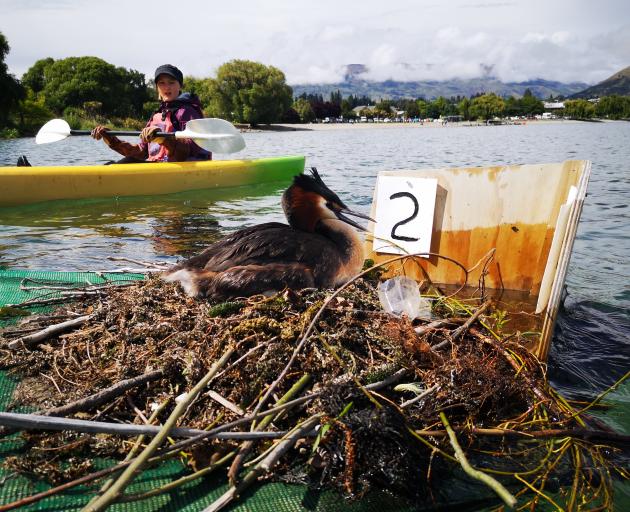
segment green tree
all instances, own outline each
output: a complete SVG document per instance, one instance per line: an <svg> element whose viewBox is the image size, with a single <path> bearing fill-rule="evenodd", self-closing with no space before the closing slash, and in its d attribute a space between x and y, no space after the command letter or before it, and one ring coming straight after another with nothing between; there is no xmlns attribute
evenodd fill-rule
<svg viewBox="0 0 630 512"><path fill-rule="evenodd" d="M510 96L504 100L505 102L504 115L509 116L523 116L524 114L520 100L511 96Z"/></svg>
<svg viewBox="0 0 630 512"><path fill-rule="evenodd" d="M471 102L468 98L464 98L458 103L457 107L459 115L461 115L464 119L465 120L470 120L470 106Z"/></svg>
<svg viewBox="0 0 630 512"><path fill-rule="evenodd" d="M416 118L420 117L420 111L419 106L417 102L412 100L406 100L403 104L403 109L407 118Z"/></svg>
<svg viewBox="0 0 630 512"><path fill-rule="evenodd" d="M595 109L594 105L590 102L586 100L582 99L578 99L574 100L566 100L564 103L564 110L565 116L576 119L587 119L592 118L595 114Z"/></svg>
<svg viewBox="0 0 630 512"><path fill-rule="evenodd" d="M186 76L184 79L184 90L196 94L199 98L204 109L211 104L212 95L211 78L198 78L190 76Z"/></svg>
<svg viewBox="0 0 630 512"><path fill-rule="evenodd" d="M344 119L350 119L355 120L358 116L353 110L354 107L350 99L343 99L341 102L341 114Z"/></svg>
<svg viewBox="0 0 630 512"><path fill-rule="evenodd" d="M142 116L143 104L150 99L144 76L140 72L114 66L97 57L71 57L46 64L39 60L25 75L29 83L39 88L43 76L43 86L39 92L43 95L46 107L59 114L69 107L82 108L86 102L101 102L103 115L128 116Z"/></svg>
<svg viewBox="0 0 630 512"><path fill-rule="evenodd" d="M427 117L435 119L446 116L453 115L457 114L457 108L453 101L450 101L444 97L440 96L431 102L427 106Z"/></svg>
<svg viewBox="0 0 630 512"><path fill-rule="evenodd" d="M416 102L418 106L418 109L420 118L424 119L429 117L429 106L428 102L423 99L418 99Z"/></svg>
<svg viewBox="0 0 630 512"><path fill-rule="evenodd" d="M544 109L544 105L542 101L535 97L529 89L526 89L522 98L518 102L520 106L523 115L530 116L539 115L543 113Z"/></svg>
<svg viewBox="0 0 630 512"><path fill-rule="evenodd" d="M27 89L26 98L20 103L13 116L15 124L22 135L34 135L42 125L54 116L52 112L44 105L43 97L36 97L32 90Z"/></svg>
<svg viewBox="0 0 630 512"><path fill-rule="evenodd" d="M23 85L35 93L39 93L44 89L45 83L45 73L47 68L55 62L54 58L49 57L44 59L40 59L23 74L21 81Z"/></svg>
<svg viewBox="0 0 630 512"><path fill-rule="evenodd" d="M209 110L215 116L238 122L248 123L252 125L277 122L292 104L292 89L287 85L284 73L277 68L256 62L244 60L232 60L219 67L216 78L210 81L211 99Z"/></svg>
<svg viewBox="0 0 630 512"><path fill-rule="evenodd" d="M298 98L293 104L293 108L299 116L301 122L307 123L311 122L315 120L315 114L309 101L304 98Z"/></svg>
<svg viewBox="0 0 630 512"><path fill-rule="evenodd" d="M595 112L598 117L606 117L610 119L620 119L628 117L630 115L629 111L630 107L630 97L624 97L616 95L612 95L610 96L604 96L599 99L599 101L595 107Z"/></svg>
<svg viewBox="0 0 630 512"><path fill-rule="evenodd" d="M497 116L501 116L505 108L505 101L494 93L489 93L473 98L470 105L469 111L471 119L482 119L487 120Z"/></svg>
<svg viewBox="0 0 630 512"><path fill-rule="evenodd" d="M25 93L24 89L16 79L8 72L8 68L4 61L9 52L10 47L4 35L0 32L0 128L7 126L10 114L17 106L20 100L25 97Z"/></svg>
<svg viewBox="0 0 630 512"><path fill-rule="evenodd" d="M392 109L392 102L388 100L380 100L375 106L375 113L377 117L384 118L389 118L394 116Z"/></svg>

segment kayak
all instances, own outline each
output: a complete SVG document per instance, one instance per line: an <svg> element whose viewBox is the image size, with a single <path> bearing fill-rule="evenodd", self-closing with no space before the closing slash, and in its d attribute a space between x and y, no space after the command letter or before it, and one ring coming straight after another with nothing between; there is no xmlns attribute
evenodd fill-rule
<svg viewBox="0 0 630 512"><path fill-rule="evenodd" d="M285 156L247 160L221 160L190 162L122 164L81 166L0 167L0 207L14 206L60 199L77 199L168 194L192 190L229 188L268 182L287 181L304 171L305 156Z"/></svg>

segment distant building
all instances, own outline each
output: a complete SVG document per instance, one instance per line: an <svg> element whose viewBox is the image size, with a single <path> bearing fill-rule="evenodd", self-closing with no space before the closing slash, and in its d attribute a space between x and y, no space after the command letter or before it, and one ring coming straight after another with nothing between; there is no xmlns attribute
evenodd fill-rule
<svg viewBox="0 0 630 512"><path fill-rule="evenodd" d="M373 111L375 110L375 106L365 105L361 105L356 107L355 106L352 110L355 114L359 115L361 111L365 109L366 110L374 112Z"/></svg>
<svg viewBox="0 0 630 512"><path fill-rule="evenodd" d="M559 110L564 108L564 102L560 101L562 102L544 102L544 109L547 110Z"/></svg>

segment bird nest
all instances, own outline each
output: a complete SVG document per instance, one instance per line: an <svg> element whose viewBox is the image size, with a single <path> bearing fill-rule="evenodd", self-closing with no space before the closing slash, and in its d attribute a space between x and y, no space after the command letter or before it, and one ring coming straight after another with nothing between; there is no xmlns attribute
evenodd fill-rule
<svg viewBox="0 0 630 512"><path fill-rule="evenodd" d="M526 348L526 341L518 333L503 337L504 314L488 304L432 295L432 319L410 321L383 312L377 297L378 271L353 280L338 291L288 290L272 297L257 296L218 304L189 298L176 286L153 277L125 288L111 289L97 298L72 309L82 319L65 332L32 342L32 332L52 324L51 316L30 319L0 335L0 363L19 379L12 405L36 411L26 418L66 418L61 430L32 430L35 426L22 426L23 454L5 459L5 468L50 480L55 485L110 478L107 491L102 487L94 509L112 502L145 499L211 472L224 472L232 487L210 510L217 510L233 500L250 484L261 479L297 482L319 489L328 487L357 500L374 488L386 488L417 503L445 500L447 477L458 471L488 487L506 503L533 506L546 500L564 509L611 506L614 471L625 474L613 455L627 448L627 439L608 430L556 394L546 381L544 367ZM175 457L191 468L189 476L143 494L124 494L134 476L125 469L136 463L135 472ZM85 424L111 427L159 425L138 439L106 430L88 434ZM94 461L102 456L122 461L108 470L95 471Z"/></svg>

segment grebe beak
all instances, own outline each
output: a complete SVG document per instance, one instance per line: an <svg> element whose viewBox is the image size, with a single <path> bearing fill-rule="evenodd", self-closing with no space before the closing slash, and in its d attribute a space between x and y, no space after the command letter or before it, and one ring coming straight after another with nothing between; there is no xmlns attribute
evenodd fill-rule
<svg viewBox="0 0 630 512"><path fill-rule="evenodd" d="M368 231L367 229L345 215L350 215L361 218L376 222L376 221L367 215L344 208L335 208L334 212L338 219L362 231Z"/></svg>

